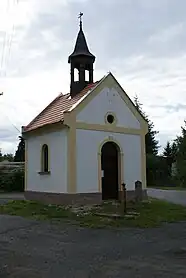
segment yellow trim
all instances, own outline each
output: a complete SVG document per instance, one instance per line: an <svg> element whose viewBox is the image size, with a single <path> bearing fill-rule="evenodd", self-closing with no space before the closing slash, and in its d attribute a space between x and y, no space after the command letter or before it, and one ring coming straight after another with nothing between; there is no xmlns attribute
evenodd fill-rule
<svg viewBox="0 0 186 278"><path fill-rule="evenodd" d="M133 114L136 117L140 124L141 128L144 131L145 135L148 131L148 126L147 122L146 122L138 111L135 106L126 93L114 77L110 72L106 77L101 80L95 88L93 88L92 92L85 97L70 113L74 115L76 115L86 107L104 88L109 88L107 89L115 88L121 97Z"/></svg>
<svg viewBox="0 0 186 278"><path fill-rule="evenodd" d="M145 139L145 135L141 135L141 139L140 137L141 141L141 176L142 186L145 190L146 188L146 154Z"/></svg>
<svg viewBox="0 0 186 278"><path fill-rule="evenodd" d="M108 125L94 124L90 124L82 122L77 122L76 124L76 128L79 129L90 130L101 131L117 133L130 134L139 135L143 134L144 131L140 129L129 128L114 126L116 125Z"/></svg>
<svg viewBox="0 0 186 278"><path fill-rule="evenodd" d="M111 126L116 126L118 121L117 118L116 114L114 112L110 111L108 112L107 112L104 118L105 122L106 125ZM107 116L109 115L111 115L115 118L114 119L113 123L109 123L107 120Z"/></svg>
<svg viewBox="0 0 186 278"><path fill-rule="evenodd" d="M67 170L68 174L67 183L67 193L77 193L76 182L77 161L76 152L76 129L93 130L98 131L102 131L115 133L128 134L140 135L142 139L146 137L145 136L148 131L148 125L137 110L132 102L125 92L118 83L115 79L112 74L109 74L97 85L89 95L85 98L70 112L64 112L64 125L69 127L67 139L68 149L67 147L68 166ZM116 126L116 124L107 124L103 125L95 124L89 124L82 122L76 122L76 117L79 112L97 95L105 88L115 88L131 111L136 117L140 123L141 128L139 129L120 127ZM142 154L141 159L141 174L142 178L143 186L146 187L146 161L144 139L141 142L141 150ZM119 180L120 184L124 182L124 155L122 151L120 153L120 169L123 169L120 174ZM98 155L98 186L99 192L101 189L101 154L99 150ZM119 142L115 142L120 148L121 149ZM107 139L108 141L112 141L111 139Z"/></svg>
<svg viewBox="0 0 186 278"><path fill-rule="evenodd" d="M122 147L118 141L110 136L109 137L104 139L100 144L98 148L98 191L101 192L102 192L102 183L101 166L101 154L103 145L108 142L112 142L116 144L118 151L118 187L119 185L118 191L122 191L122 184L124 181L124 156Z"/></svg>
<svg viewBox="0 0 186 278"><path fill-rule="evenodd" d="M76 163L76 133L75 120L74 118L69 116L69 114L66 114L65 121L66 125L68 121L68 123L69 127L67 133L67 192L70 193L76 193L77 189L76 188L76 172L77 168Z"/></svg>
<svg viewBox="0 0 186 278"><path fill-rule="evenodd" d="M25 139L25 168L24 175L25 173L24 178L25 178L24 185L24 189L26 192L27 188L27 178L28 164L28 143Z"/></svg>
<svg viewBox="0 0 186 278"><path fill-rule="evenodd" d="M80 123L79 123L80 122L76 123L76 128L79 129L87 130L102 131L109 131L114 133L131 134L136 135L140 135L141 147L141 179L144 190L146 187L146 161L145 140L145 135L143 130L133 129L129 128L111 127L103 125ZM119 179L118 179L121 185L124 181L124 154L122 150L122 147L119 142L111 137L109 137L103 141L102 142L99 147L98 154L98 189L100 193L101 191L101 149L104 143L105 143L109 141L115 142L119 147L121 151L119 153L118 159L119 159L118 163L118 167L122 170L120 174L119 175ZM74 158L75 163L73 164L73 168L71 164L71 167L72 173L76 173L76 159ZM73 146L75 146L75 142L76 140L72 138L71 138ZM75 186L74 189L75 191Z"/></svg>
<svg viewBox="0 0 186 278"><path fill-rule="evenodd" d="M113 76L111 72L110 75L114 81L115 83L114 87L128 107L139 122L141 127L141 129L143 129L145 134L149 133L148 132L148 124L146 120L144 118L139 112L136 108L134 104L127 94L118 82L114 76Z"/></svg>
<svg viewBox="0 0 186 278"><path fill-rule="evenodd" d="M132 102L128 96L110 72L92 91L89 95L82 100L71 112L64 112L64 122L45 126L29 132L23 134L27 139L31 136L35 136L40 135L58 130L62 130L68 126L67 135L67 193L77 193L76 184L76 172L77 168L76 163L77 163L76 150L76 129L92 130L109 132L127 134L141 135L141 171L143 186L146 187L146 167L145 144L145 135L148 131L148 124L143 118L137 110ZM128 107L138 120L140 124L141 128L139 129L135 129L120 127L116 126L116 124L107 124L103 125L95 124L89 124L81 122L76 122L76 116L83 108L87 106L89 102L105 88L115 88L118 92ZM123 173L124 165L124 157L123 153L124 152L120 151L120 168L122 170L120 174L120 185L124 180L124 171ZM101 154L102 153L98 152L98 182L99 192L101 189ZM122 149L119 143L115 142L120 148L122 151ZM107 139L105 140L112 141L111 139Z"/></svg>
<svg viewBox="0 0 186 278"><path fill-rule="evenodd" d="M77 115L77 114L85 108L93 99L95 97L101 92L104 88L109 86L108 82L106 83L100 82L96 87L92 89L91 93L80 102L70 113L73 114Z"/></svg>

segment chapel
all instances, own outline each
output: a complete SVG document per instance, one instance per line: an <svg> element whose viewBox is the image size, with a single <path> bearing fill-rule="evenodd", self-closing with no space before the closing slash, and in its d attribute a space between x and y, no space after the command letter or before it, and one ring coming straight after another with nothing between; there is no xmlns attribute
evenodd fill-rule
<svg viewBox="0 0 186 278"><path fill-rule="evenodd" d="M68 57L70 81L69 92L65 94L61 93L38 115L27 125L22 127L22 135L25 140L25 197L29 200L39 200L47 203L62 204L66 204L77 203L81 204L90 203L99 203L105 200L117 200L121 198L122 188L123 182L126 186L127 194L127 199L133 199L135 195L135 181L141 181L143 189L143 195L146 196L146 169L145 136L148 131L148 126L146 121L136 108L134 104L110 71L98 81L94 81L94 64L96 57L90 51L85 36L82 24L82 13L80 13L80 18L79 29L74 49L72 53Z"/></svg>

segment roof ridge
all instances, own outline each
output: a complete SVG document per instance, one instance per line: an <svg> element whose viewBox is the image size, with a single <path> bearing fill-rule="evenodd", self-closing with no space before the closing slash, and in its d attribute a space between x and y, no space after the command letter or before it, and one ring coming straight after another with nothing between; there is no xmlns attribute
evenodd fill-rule
<svg viewBox="0 0 186 278"><path fill-rule="evenodd" d="M49 124L57 123L58 122L62 122L64 119L64 112L67 111L71 112L70 111L73 107L77 105L86 97L87 93L89 93L99 84L102 79L100 80L87 85L81 92L72 98L70 97L70 93L64 94L61 93L48 104L28 125L22 127L22 132L25 133L43 126Z"/></svg>
<svg viewBox="0 0 186 278"><path fill-rule="evenodd" d="M30 125L32 125L45 111L57 100L61 97L62 97L66 96L61 93L63 92L59 93L59 95L50 102L37 116L25 127L23 128L27 128L26 129L30 127Z"/></svg>

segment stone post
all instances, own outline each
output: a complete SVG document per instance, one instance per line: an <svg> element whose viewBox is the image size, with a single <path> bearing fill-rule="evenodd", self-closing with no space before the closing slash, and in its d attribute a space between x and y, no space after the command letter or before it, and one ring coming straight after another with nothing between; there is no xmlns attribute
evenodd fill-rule
<svg viewBox="0 0 186 278"><path fill-rule="evenodd" d="M142 201L143 199L142 183L142 182L138 180L135 182L135 201L138 202Z"/></svg>

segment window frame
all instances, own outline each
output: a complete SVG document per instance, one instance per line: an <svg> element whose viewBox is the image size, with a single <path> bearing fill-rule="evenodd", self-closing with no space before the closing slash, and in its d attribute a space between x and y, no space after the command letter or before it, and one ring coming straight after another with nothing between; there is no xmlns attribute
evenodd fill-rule
<svg viewBox="0 0 186 278"><path fill-rule="evenodd" d="M115 113L111 111L108 111L105 116L104 119L105 117L105 123L110 126L116 126L117 124L117 118ZM113 122L112 123L108 122L107 118L108 116L112 116L113 118Z"/></svg>
<svg viewBox="0 0 186 278"><path fill-rule="evenodd" d="M43 144L41 150L41 172L40 170L39 174L50 174L49 165L49 148L47 144Z"/></svg>

